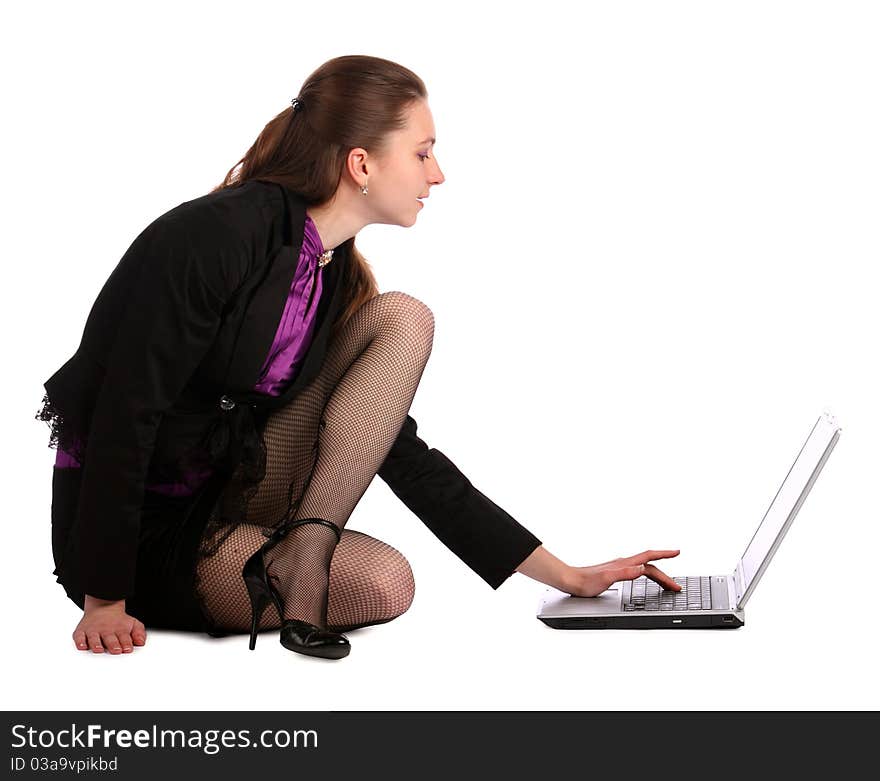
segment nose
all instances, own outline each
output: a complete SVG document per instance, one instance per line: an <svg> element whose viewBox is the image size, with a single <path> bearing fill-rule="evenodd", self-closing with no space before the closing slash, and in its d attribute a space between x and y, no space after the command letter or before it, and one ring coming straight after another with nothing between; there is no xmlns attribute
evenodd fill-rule
<svg viewBox="0 0 880 781"><path fill-rule="evenodd" d="M436 156L433 157L434 163L434 167L435 169L434 174L431 178L431 184L440 184L445 181L445 177L442 172L436 159Z"/></svg>

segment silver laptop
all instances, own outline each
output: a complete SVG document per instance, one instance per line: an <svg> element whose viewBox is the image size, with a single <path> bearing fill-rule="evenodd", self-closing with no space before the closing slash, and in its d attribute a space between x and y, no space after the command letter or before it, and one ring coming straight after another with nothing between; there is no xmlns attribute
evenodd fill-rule
<svg viewBox="0 0 880 781"><path fill-rule="evenodd" d="M673 578L683 587L680 592L663 589L659 584L645 577L617 583L598 596L589 598L575 597L554 588L548 588L540 600L537 618L549 626L558 629L651 628L734 628L744 626L744 608L816 480L838 439L841 429L832 415L826 412L817 421L732 574Z"/></svg>

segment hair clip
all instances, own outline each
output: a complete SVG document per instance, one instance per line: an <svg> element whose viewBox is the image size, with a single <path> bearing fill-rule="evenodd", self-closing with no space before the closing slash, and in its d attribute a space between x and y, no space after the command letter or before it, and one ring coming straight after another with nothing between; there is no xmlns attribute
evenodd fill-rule
<svg viewBox="0 0 880 781"><path fill-rule="evenodd" d="M291 104L294 111L295 112L297 108L302 106L302 101L297 97L296 97L291 100Z"/></svg>

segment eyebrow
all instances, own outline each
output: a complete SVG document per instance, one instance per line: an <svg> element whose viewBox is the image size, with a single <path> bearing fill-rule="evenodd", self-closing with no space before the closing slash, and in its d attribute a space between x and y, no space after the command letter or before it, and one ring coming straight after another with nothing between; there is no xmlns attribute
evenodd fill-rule
<svg viewBox="0 0 880 781"><path fill-rule="evenodd" d="M417 143L420 145L430 142L432 145L435 144L436 140L434 137L431 137Z"/></svg>

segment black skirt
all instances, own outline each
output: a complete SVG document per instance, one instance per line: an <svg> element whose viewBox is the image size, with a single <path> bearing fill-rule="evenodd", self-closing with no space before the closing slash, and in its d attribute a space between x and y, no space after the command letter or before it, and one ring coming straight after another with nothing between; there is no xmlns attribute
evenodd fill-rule
<svg viewBox="0 0 880 781"><path fill-rule="evenodd" d="M126 598L126 612L140 620L148 627L223 634L215 629L201 608L195 590L195 572L201 538L210 510L223 485L223 479L215 475L192 496L174 497L145 489L140 525L134 594ZM64 507L53 503L53 547L58 574L59 552L66 549L69 513L62 519ZM81 587L62 572L57 579L71 599L83 610L84 595ZM78 487L79 469L54 468L53 480L61 483L68 482ZM55 496L75 497L79 490L56 490Z"/></svg>

